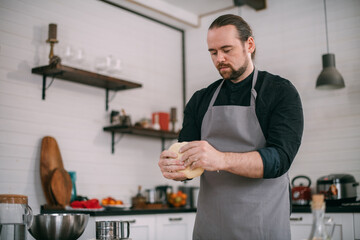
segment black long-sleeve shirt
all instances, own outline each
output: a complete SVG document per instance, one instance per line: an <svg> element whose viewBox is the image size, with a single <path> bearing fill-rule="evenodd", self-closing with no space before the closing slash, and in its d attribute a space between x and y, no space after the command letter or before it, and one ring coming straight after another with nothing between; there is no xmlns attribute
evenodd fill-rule
<svg viewBox="0 0 360 240"><path fill-rule="evenodd" d="M291 82L279 76L273 75L265 71L259 71L255 89L257 93L256 104L256 114L266 141L266 147L257 150L261 155L264 167L264 178L275 178L280 176L287 172L300 146L303 130L303 115L302 106L299 94ZM214 93L222 80L222 78L205 88L195 92L185 107L183 124L178 141L190 141L201 140L201 129L202 121ZM250 101L253 72L245 79L238 83L234 83L229 80L225 81L214 104L215 106L224 105L231 105L250 106Z"/></svg>

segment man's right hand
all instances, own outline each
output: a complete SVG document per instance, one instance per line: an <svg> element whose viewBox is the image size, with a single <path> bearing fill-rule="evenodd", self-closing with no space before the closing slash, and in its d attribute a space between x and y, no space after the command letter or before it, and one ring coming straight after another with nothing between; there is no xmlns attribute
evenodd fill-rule
<svg viewBox="0 0 360 240"><path fill-rule="evenodd" d="M184 173L177 171L183 170L185 169L184 162L177 159L177 154L173 152L166 150L165 150L161 153L160 158L158 164L162 173L165 178L174 180L179 181L185 180L187 179Z"/></svg>

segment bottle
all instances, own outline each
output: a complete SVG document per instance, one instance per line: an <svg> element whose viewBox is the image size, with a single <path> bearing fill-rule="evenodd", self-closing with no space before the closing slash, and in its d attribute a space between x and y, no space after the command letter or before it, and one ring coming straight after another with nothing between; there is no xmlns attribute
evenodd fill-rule
<svg viewBox="0 0 360 240"><path fill-rule="evenodd" d="M160 130L159 118L159 114L155 114L154 117L154 123L152 127L154 128L152 129L159 130Z"/></svg>
<svg viewBox="0 0 360 240"><path fill-rule="evenodd" d="M77 196L76 185L76 172L72 171L70 171L68 172L71 178L72 184L71 198L70 202L75 201Z"/></svg>
<svg viewBox="0 0 360 240"><path fill-rule="evenodd" d="M322 194L314 194L312 197L311 207L313 216L313 222L311 231L310 235L308 239L311 240L331 240L333 233L333 232L335 225L332 219L330 218L325 217L325 208L324 195ZM330 233L327 232L326 225L330 225ZM327 224L325 224L325 221L327 221Z"/></svg>

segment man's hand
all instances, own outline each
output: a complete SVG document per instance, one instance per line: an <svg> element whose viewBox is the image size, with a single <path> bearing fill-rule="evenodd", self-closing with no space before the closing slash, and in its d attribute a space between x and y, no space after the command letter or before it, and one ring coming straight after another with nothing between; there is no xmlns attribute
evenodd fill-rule
<svg viewBox="0 0 360 240"><path fill-rule="evenodd" d="M177 171L183 170L185 169L184 162L178 159L177 158L177 154L167 150L165 150L161 153L160 158L158 164L162 173L165 178L174 180L179 181L185 180L187 179L184 173L179 172Z"/></svg>
<svg viewBox="0 0 360 240"><path fill-rule="evenodd" d="M180 153L184 153L183 154L180 160L185 163L185 167L189 166L193 169L200 167L208 171L212 171L221 170L224 166L224 160L225 154L217 150L213 147L206 141L202 140L203 141L194 141L190 142L186 145L180 148Z"/></svg>

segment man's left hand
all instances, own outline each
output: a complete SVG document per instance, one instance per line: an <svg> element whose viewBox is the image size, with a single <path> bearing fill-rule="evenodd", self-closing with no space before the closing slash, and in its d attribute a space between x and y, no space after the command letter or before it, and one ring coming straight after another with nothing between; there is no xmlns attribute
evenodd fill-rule
<svg viewBox="0 0 360 240"><path fill-rule="evenodd" d="M180 151L183 154L180 160L185 161L185 167L189 166L193 169L201 167L208 171L215 171L223 169L225 154L217 150L213 147L206 141L202 140L203 141L194 141L190 142L186 145L181 148Z"/></svg>

